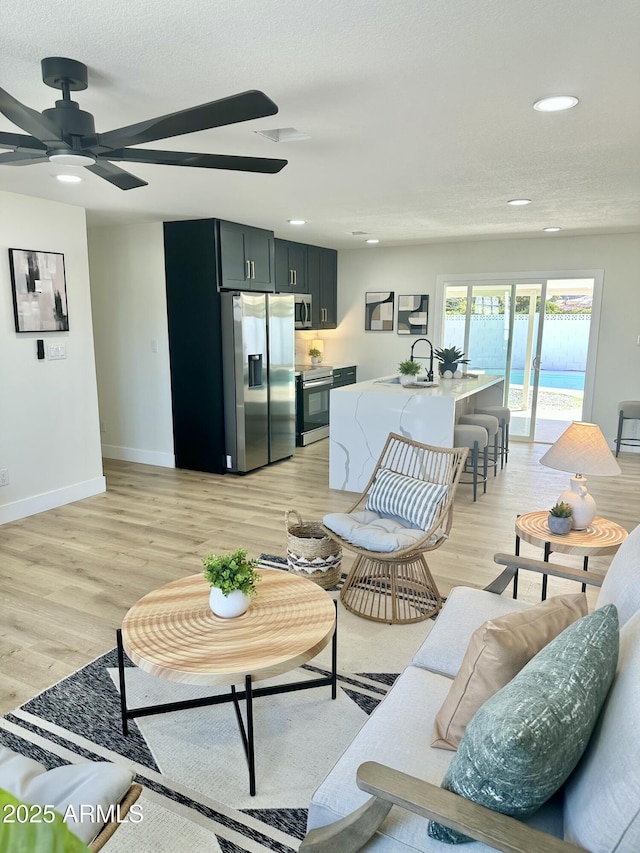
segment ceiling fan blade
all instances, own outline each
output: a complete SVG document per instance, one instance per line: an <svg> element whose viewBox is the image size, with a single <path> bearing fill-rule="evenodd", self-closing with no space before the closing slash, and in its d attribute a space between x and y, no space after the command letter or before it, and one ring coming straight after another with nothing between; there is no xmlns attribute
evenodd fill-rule
<svg viewBox="0 0 640 853"><path fill-rule="evenodd" d="M11 148L23 150L46 151L46 146L38 140L31 136L20 134L0 132L0 148Z"/></svg>
<svg viewBox="0 0 640 853"><path fill-rule="evenodd" d="M249 91L198 106L117 129L98 135L99 146L94 149L97 153L107 153L107 149L136 145L267 116L278 112L278 106L260 90ZM88 144L95 140L89 137Z"/></svg>
<svg viewBox="0 0 640 853"><path fill-rule="evenodd" d="M113 164L103 160L93 165L84 167L89 171L104 179L123 190L127 190L148 185L146 181L142 180Z"/></svg>
<svg viewBox="0 0 640 853"><path fill-rule="evenodd" d="M205 154L190 152L164 151L144 149L124 149L115 150L100 156L107 159L126 162L182 166L275 174L287 165L287 160L254 157Z"/></svg>
<svg viewBox="0 0 640 853"><path fill-rule="evenodd" d="M31 164L41 162L48 162L48 158L44 151L39 152L16 150L15 151L7 152L0 154L0 165L11 164Z"/></svg>
<svg viewBox="0 0 640 853"><path fill-rule="evenodd" d="M43 143L47 147L55 147L59 149L70 147L61 138L57 129L50 121L41 114L21 103L2 88L0 88L0 110L8 119Z"/></svg>

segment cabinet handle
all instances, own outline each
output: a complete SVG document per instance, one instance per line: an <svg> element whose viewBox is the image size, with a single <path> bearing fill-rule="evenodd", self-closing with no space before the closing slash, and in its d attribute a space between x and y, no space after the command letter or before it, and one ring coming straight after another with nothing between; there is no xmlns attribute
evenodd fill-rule
<svg viewBox="0 0 640 853"><path fill-rule="evenodd" d="M251 261L247 259L245 262L246 266L246 272L245 279L247 280L251 279Z"/></svg>
<svg viewBox="0 0 640 853"><path fill-rule="evenodd" d="M292 270L293 274L293 286L297 286L297 270L293 269L295 270Z"/></svg>
<svg viewBox="0 0 640 853"><path fill-rule="evenodd" d="M327 310L326 308L321 308L321 320L322 322L326 322L328 321Z"/></svg>
<svg viewBox="0 0 640 853"><path fill-rule="evenodd" d="M250 262L251 266L251 279L254 280L255 280L255 263L252 259Z"/></svg>
<svg viewBox="0 0 640 853"><path fill-rule="evenodd" d="M289 269L289 285L292 286L294 285L294 271L291 269Z"/></svg>

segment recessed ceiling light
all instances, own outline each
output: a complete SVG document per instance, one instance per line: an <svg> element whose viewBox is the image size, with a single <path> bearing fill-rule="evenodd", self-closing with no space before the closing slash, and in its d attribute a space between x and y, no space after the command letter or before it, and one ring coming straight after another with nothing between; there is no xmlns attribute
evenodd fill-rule
<svg viewBox="0 0 640 853"><path fill-rule="evenodd" d="M542 231L549 232L557 232L562 230L561 228L556 226L551 226L553 227L545 227Z"/></svg>
<svg viewBox="0 0 640 853"><path fill-rule="evenodd" d="M365 242L369 244L375 244L379 243L379 239L371 238L373 239L367 239Z"/></svg>
<svg viewBox="0 0 640 853"><path fill-rule="evenodd" d="M78 154L67 151L59 151L61 152L49 154L47 159L55 164L73 166L81 166L94 165L96 162L96 157L86 154Z"/></svg>
<svg viewBox="0 0 640 853"><path fill-rule="evenodd" d="M82 181L82 178L80 176L69 174L60 174L56 175L56 179L61 182L68 183L77 183Z"/></svg>
<svg viewBox="0 0 640 853"><path fill-rule="evenodd" d="M510 205L515 206L527 205L531 203L531 199L527 199L523 198L524 199L513 199L506 202Z"/></svg>
<svg viewBox="0 0 640 853"><path fill-rule="evenodd" d="M307 221L302 219L291 219L286 221L290 224L300 226L306 224Z"/></svg>
<svg viewBox="0 0 640 853"><path fill-rule="evenodd" d="M547 112L551 112L567 110L575 106L579 103L579 99L574 96L553 96L538 100L534 103L533 108L538 111Z"/></svg>

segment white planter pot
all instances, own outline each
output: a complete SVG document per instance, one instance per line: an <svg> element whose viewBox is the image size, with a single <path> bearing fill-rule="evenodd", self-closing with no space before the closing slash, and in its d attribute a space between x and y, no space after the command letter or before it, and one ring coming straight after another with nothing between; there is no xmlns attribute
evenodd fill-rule
<svg viewBox="0 0 640 853"><path fill-rule="evenodd" d="M413 375L409 375L399 374L400 385L410 385L416 383L416 377Z"/></svg>
<svg viewBox="0 0 640 853"><path fill-rule="evenodd" d="M210 607L213 613L223 618L231 618L244 614L248 608L251 600L249 596L238 590L231 591L226 597L218 587L211 587L209 601Z"/></svg>

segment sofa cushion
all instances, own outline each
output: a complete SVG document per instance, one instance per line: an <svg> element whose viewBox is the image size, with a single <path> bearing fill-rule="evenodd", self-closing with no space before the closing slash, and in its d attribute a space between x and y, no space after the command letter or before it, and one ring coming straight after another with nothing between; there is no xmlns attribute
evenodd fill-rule
<svg viewBox="0 0 640 853"><path fill-rule="evenodd" d="M618 622L615 605L608 605L572 624L537 654L512 680L481 707L470 722L442 782L442 786L495 811L517 817L531 814L557 791L577 764L588 742L615 672L618 653ZM467 837L432 821L429 826L429 836L450 843L465 841Z"/></svg>
<svg viewBox="0 0 640 853"><path fill-rule="evenodd" d="M426 531L431 529L436 519L439 507L447 494L449 487L445 484L437 484L407 476L383 468L378 473L369 493L365 508L373 511L384 517L390 517L406 519L408 523Z"/></svg>
<svg viewBox="0 0 640 853"><path fill-rule="evenodd" d="M449 692L435 719L432 746L456 750L468 723L481 705L511 680L530 659L569 625L588 613L586 594L577 593L552 597L524 611L516 611L486 622L474 632L460 667Z"/></svg>
<svg viewBox="0 0 640 853"><path fill-rule="evenodd" d="M60 766L49 770L33 760L0 746L0 788L10 792L15 797L29 804L50 805L57 811L64 815L66 809L70 806L67 824L70 830L87 844L91 842L103 826L103 821L91 821L86 816L81 820L74 820L74 815L80 817L80 805L94 805L94 814L99 804L105 814L110 805L119 803L131 785L133 777L131 772L108 762L85 762L78 764Z"/></svg>
<svg viewBox="0 0 640 853"><path fill-rule="evenodd" d="M640 703L640 613L636 613L621 629L618 669L600 718L581 761L565 786L565 839L590 850L596 850L600 853L635 853L640 850L640 733L638 722Z"/></svg>
<svg viewBox="0 0 640 853"><path fill-rule="evenodd" d="M325 515L323 519L324 525L349 542L364 549L377 552L392 552L402 549L411 547L424 538L424 531L416 528L408 527L400 519L384 518L369 509L352 513L333 513ZM437 541L438 535L433 536L433 542Z"/></svg>
<svg viewBox="0 0 640 853"><path fill-rule="evenodd" d="M356 782L357 768L365 761L378 761L439 786L454 753L449 751L432 749L429 745L430 733L434 717L450 686L450 679L409 665L396 681L392 689L364 725L313 795L308 814L308 830L328 825L353 812L369 799L369 795L358 788ZM413 853L419 849L423 853L442 853L442 844L427 837L427 820L400 808L393 808L376 835L367 845L367 850ZM562 831L562 812L557 802L551 802L527 822L558 837ZM470 853L496 853L482 843L473 843L467 848Z"/></svg>
<svg viewBox="0 0 640 853"><path fill-rule="evenodd" d="M466 652L472 634L488 620L503 616L514 611L523 611L529 609L532 605L526 602L467 587L453 587L444 606L426 640L414 655L413 664L454 678L459 670Z"/></svg>
<svg viewBox="0 0 640 853"><path fill-rule="evenodd" d="M640 608L640 584L637 580L640 576L640 524L630 534L617 551L604 578L596 606L600 607L610 603L615 604L618 610L619 620L621 628Z"/></svg>

